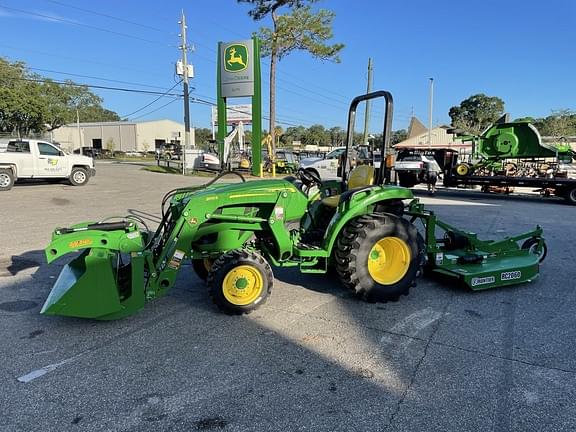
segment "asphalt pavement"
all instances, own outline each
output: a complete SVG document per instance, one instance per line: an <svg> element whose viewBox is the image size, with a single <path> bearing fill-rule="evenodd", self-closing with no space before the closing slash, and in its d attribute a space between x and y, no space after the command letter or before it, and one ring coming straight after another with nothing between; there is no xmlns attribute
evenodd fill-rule
<svg viewBox="0 0 576 432"><path fill-rule="evenodd" d="M545 200L532 193L509 196L457 190L439 190L433 198L420 189L415 193L446 222L477 233L482 238L499 238L543 226L549 252L538 279L525 285L474 293L439 280L420 279L409 295L394 303L368 304L351 297L333 276L300 274L296 269L275 269L276 283L269 301L251 315L240 317L225 316L211 304L204 285L187 264L169 295L147 305L139 314L118 321L106 322L43 316L38 313L65 261L46 266L43 251L54 227L116 215L137 214L153 225L158 222L161 197L170 189L210 180L146 172L134 165L102 163L97 166L98 174L85 188L46 183L15 186L12 191L0 193L0 405L0 431L413 431L576 431L576 320L574 216L576 208L554 199Z"/></svg>

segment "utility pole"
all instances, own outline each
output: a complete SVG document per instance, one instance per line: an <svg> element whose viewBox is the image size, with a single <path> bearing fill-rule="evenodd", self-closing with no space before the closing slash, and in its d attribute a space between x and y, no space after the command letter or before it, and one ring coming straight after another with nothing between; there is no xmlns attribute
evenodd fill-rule
<svg viewBox="0 0 576 432"><path fill-rule="evenodd" d="M181 38L181 44L183 71L183 88L184 110L184 122L185 126L184 145L182 153L182 174L185 175L186 171L186 150L190 143L190 123L189 100L188 70L187 55L188 48L186 32L187 28L185 15L182 9L181 19L179 23L181 26L181 30L180 34Z"/></svg>
<svg viewBox="0 0 576 432"><path fill-rule="evenodd" d="M431 132L432 128L433 106L433 92L434 78L430 78L429 103L429 119L428 140L428 146L430 150L431 144Z"/></svg>
<svg viewBox="0 0 576 432"><path fill-rule="evenodd" d="M79 142L80 149L80 153L81 155L83 154L82 143L82 136L80 126L79 110L77 105L76 110L77 129Z"/></svg>
<svg viewBox="0 0 576 432"><path fill-rule="evenodd" d="M368 134L370 114L370 105L371 101L366 101L365 112L364 127L363 140L362 144L367 143L368 139ZM368 60L368 71L367 90L367 94L372 91L372 61L370 57Z"/></svg>

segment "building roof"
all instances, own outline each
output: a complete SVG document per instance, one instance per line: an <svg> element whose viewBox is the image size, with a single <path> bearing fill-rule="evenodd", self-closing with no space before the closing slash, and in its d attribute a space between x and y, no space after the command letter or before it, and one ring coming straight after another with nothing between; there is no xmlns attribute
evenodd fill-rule
<svg viewBox="0 0 576 432"><path fill-rule="evenodd" d="M149 123L168 122L175 123L184 127L184 125L180 123L173 120L167 119L157 119L159 120L136 121L120 121L98 122L81 122L80 125L85 127L92 126L114 126L133 125ZM63 126L72 127L76 127L78 123L70 123Z"/></svg>
<svg viewBox="0 0 576 432"><path fill-rule="evenodd" d="M471 143L464 143L453 134L448 133L448 127L442 125L430 130L430 136L431 142L427 142L429 138L428 133L428 129L424 129L420 134L414 135L401 142L394 145L394 149L413 148L435 148L433 149L442 148L452 148L456 149L471 148Z"/></svg>

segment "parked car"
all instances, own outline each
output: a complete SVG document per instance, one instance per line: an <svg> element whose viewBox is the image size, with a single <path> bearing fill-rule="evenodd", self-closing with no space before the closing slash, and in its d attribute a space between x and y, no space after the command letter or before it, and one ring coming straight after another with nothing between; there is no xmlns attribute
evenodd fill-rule
<svg viewBox="0 0 576 432"><path fill-rule="evenodd" d="M304 158L299 161L299 168L308 169L314 171L323 179L328 178L338 178L338 170L339 160L346 149L346 147L338 147L325 155L324 157L320 157Z"/></svg>
<svg viewBox="0 0 576 432"><path fill-rule="evenodd" d="M48 142L31 139L27 140L9 141L5 152L0 153L0 190L10 190L17 180L32 179L67 179L73 186L81 186L86 184L96 173L94 166L94 161L91 157L69 154L56 145Z"/></svg>
<svg viewBox="0 0 576 432"><path fill-rule="evenodd" d="M404 187L412 187L419 183L425 182L426 174L429 169L433 169L437 173L442 172L438 164L432 155L427 155L410 151L401 151L397 156L394 166L395 171L400 185Z"/></svg>

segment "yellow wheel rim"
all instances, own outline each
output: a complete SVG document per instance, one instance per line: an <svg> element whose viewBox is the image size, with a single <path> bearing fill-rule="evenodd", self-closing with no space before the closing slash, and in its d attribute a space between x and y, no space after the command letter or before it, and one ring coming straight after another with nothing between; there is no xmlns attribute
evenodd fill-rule
<svg viewBox="0 0 576 432"><path fill-rule="evenodd" d="M241 265L230 270L224 278L222 286L224 297L232 304L240 306L248 305L252 303L260 297L264 287L263 277L260 271L255 267L248 265Z"/></svg>
<svg viewBox="0 0 576 432"><path fill-rule="evenodd" d="M387 237L378 241L371 250L368 256L368 271L371 277L378 283L384 285L391 285L401 280L406 274L410 264L411 256L411 252L406 242L399 238L395 237Z"/></svg>
<svg viewBox="0 0 576 432"><path fill-rule="evenodd" d="M458 175L462 175L462 176L467 174L469 170L468 166L464 164L461 164L457 166L456 171Z"/></svg>

